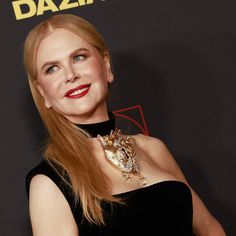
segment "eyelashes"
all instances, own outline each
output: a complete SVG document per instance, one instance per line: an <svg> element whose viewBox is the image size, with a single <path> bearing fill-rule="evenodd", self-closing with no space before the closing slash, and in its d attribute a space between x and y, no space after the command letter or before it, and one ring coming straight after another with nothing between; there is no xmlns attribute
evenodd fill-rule
<svg viewBox="0 0 236 236"><path fill-rule="evenodd" d="M87 55L83 54L79 54L81 55L76 55L74 58L74 62L76 62L86 59Z"/></svg>
<svg viewBox="0 0 236 236"><path fill-rule="evenodd" d="M54 73L61 68L57 65L50 65L52 66L47 66L49 67L45 68L44 73L46 75L50 75ZM80 53L80 54L74 56L73 59L73 63L77 63L85 60L88 56L88 55L84 53Z"/></svg>
<svg viewBox="0 0 236 236"><path fill-rule="evenodd" d="M46 74L50 74L54 73L58 68L59 70L58 66L52 65L54 66L51 66L45 69L44 73Z"/></svg>

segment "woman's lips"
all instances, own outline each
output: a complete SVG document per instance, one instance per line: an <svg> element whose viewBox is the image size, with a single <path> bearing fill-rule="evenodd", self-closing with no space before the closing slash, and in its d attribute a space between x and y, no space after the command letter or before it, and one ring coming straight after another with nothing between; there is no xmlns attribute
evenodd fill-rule
<svg viewBox="0 0 236 236"><path fill-rule="evenodd" d="M65 97L72 98L79 98L83 96L88 93L90 86L90 84L83 84L85 85L81 85L73 89L67 91L65 95Z"/></svg>

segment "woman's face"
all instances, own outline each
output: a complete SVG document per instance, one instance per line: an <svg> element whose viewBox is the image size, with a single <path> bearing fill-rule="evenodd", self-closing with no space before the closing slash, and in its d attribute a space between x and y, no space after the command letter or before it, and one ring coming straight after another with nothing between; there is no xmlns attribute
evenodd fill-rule
<svg viewBox="0 0 236 236"><path fill-rule="evenodd" d="M113 76L110 69L110 66L108 57L102 57L97 50L97 49L75 34L63 29L56 29L43 40L39 46L36 61L37 72L38 88L45 101L45 107L53 109L74 123L93 122L96 117L102 117L107 111L106 99L108 87L107 84L113 82Z"/></svg>

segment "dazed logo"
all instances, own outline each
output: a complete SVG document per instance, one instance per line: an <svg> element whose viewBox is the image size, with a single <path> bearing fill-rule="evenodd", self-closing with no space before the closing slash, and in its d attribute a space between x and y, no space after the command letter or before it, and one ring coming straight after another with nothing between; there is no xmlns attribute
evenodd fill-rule
<svg viewBox="0 0 236 236"><path fill-rule="evenodd" d="M43 15L45 11L50 11L55 12L63 10L77 7L93 3L93 0L73 0L75 1L67 0L62 0L59 4L54 3L55 0L38 0L37 3L33 0L16 0L18 1L13 1L12 4L15 14L17 20L19 20L32 17L36 15Z"/></svg>

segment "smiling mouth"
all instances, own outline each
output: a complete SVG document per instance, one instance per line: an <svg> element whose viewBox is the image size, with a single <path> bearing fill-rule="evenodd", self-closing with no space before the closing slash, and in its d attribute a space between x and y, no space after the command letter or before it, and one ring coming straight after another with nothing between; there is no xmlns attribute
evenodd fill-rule
<svg viewBox="0 0 236 236"><path fill-rule="evenodd" d="M83 96L88 93L90 86L90 84L85 84L87 85L82 85L74 89L68 91L65 95L66 97L71 98L78 98Z"/></svg>

